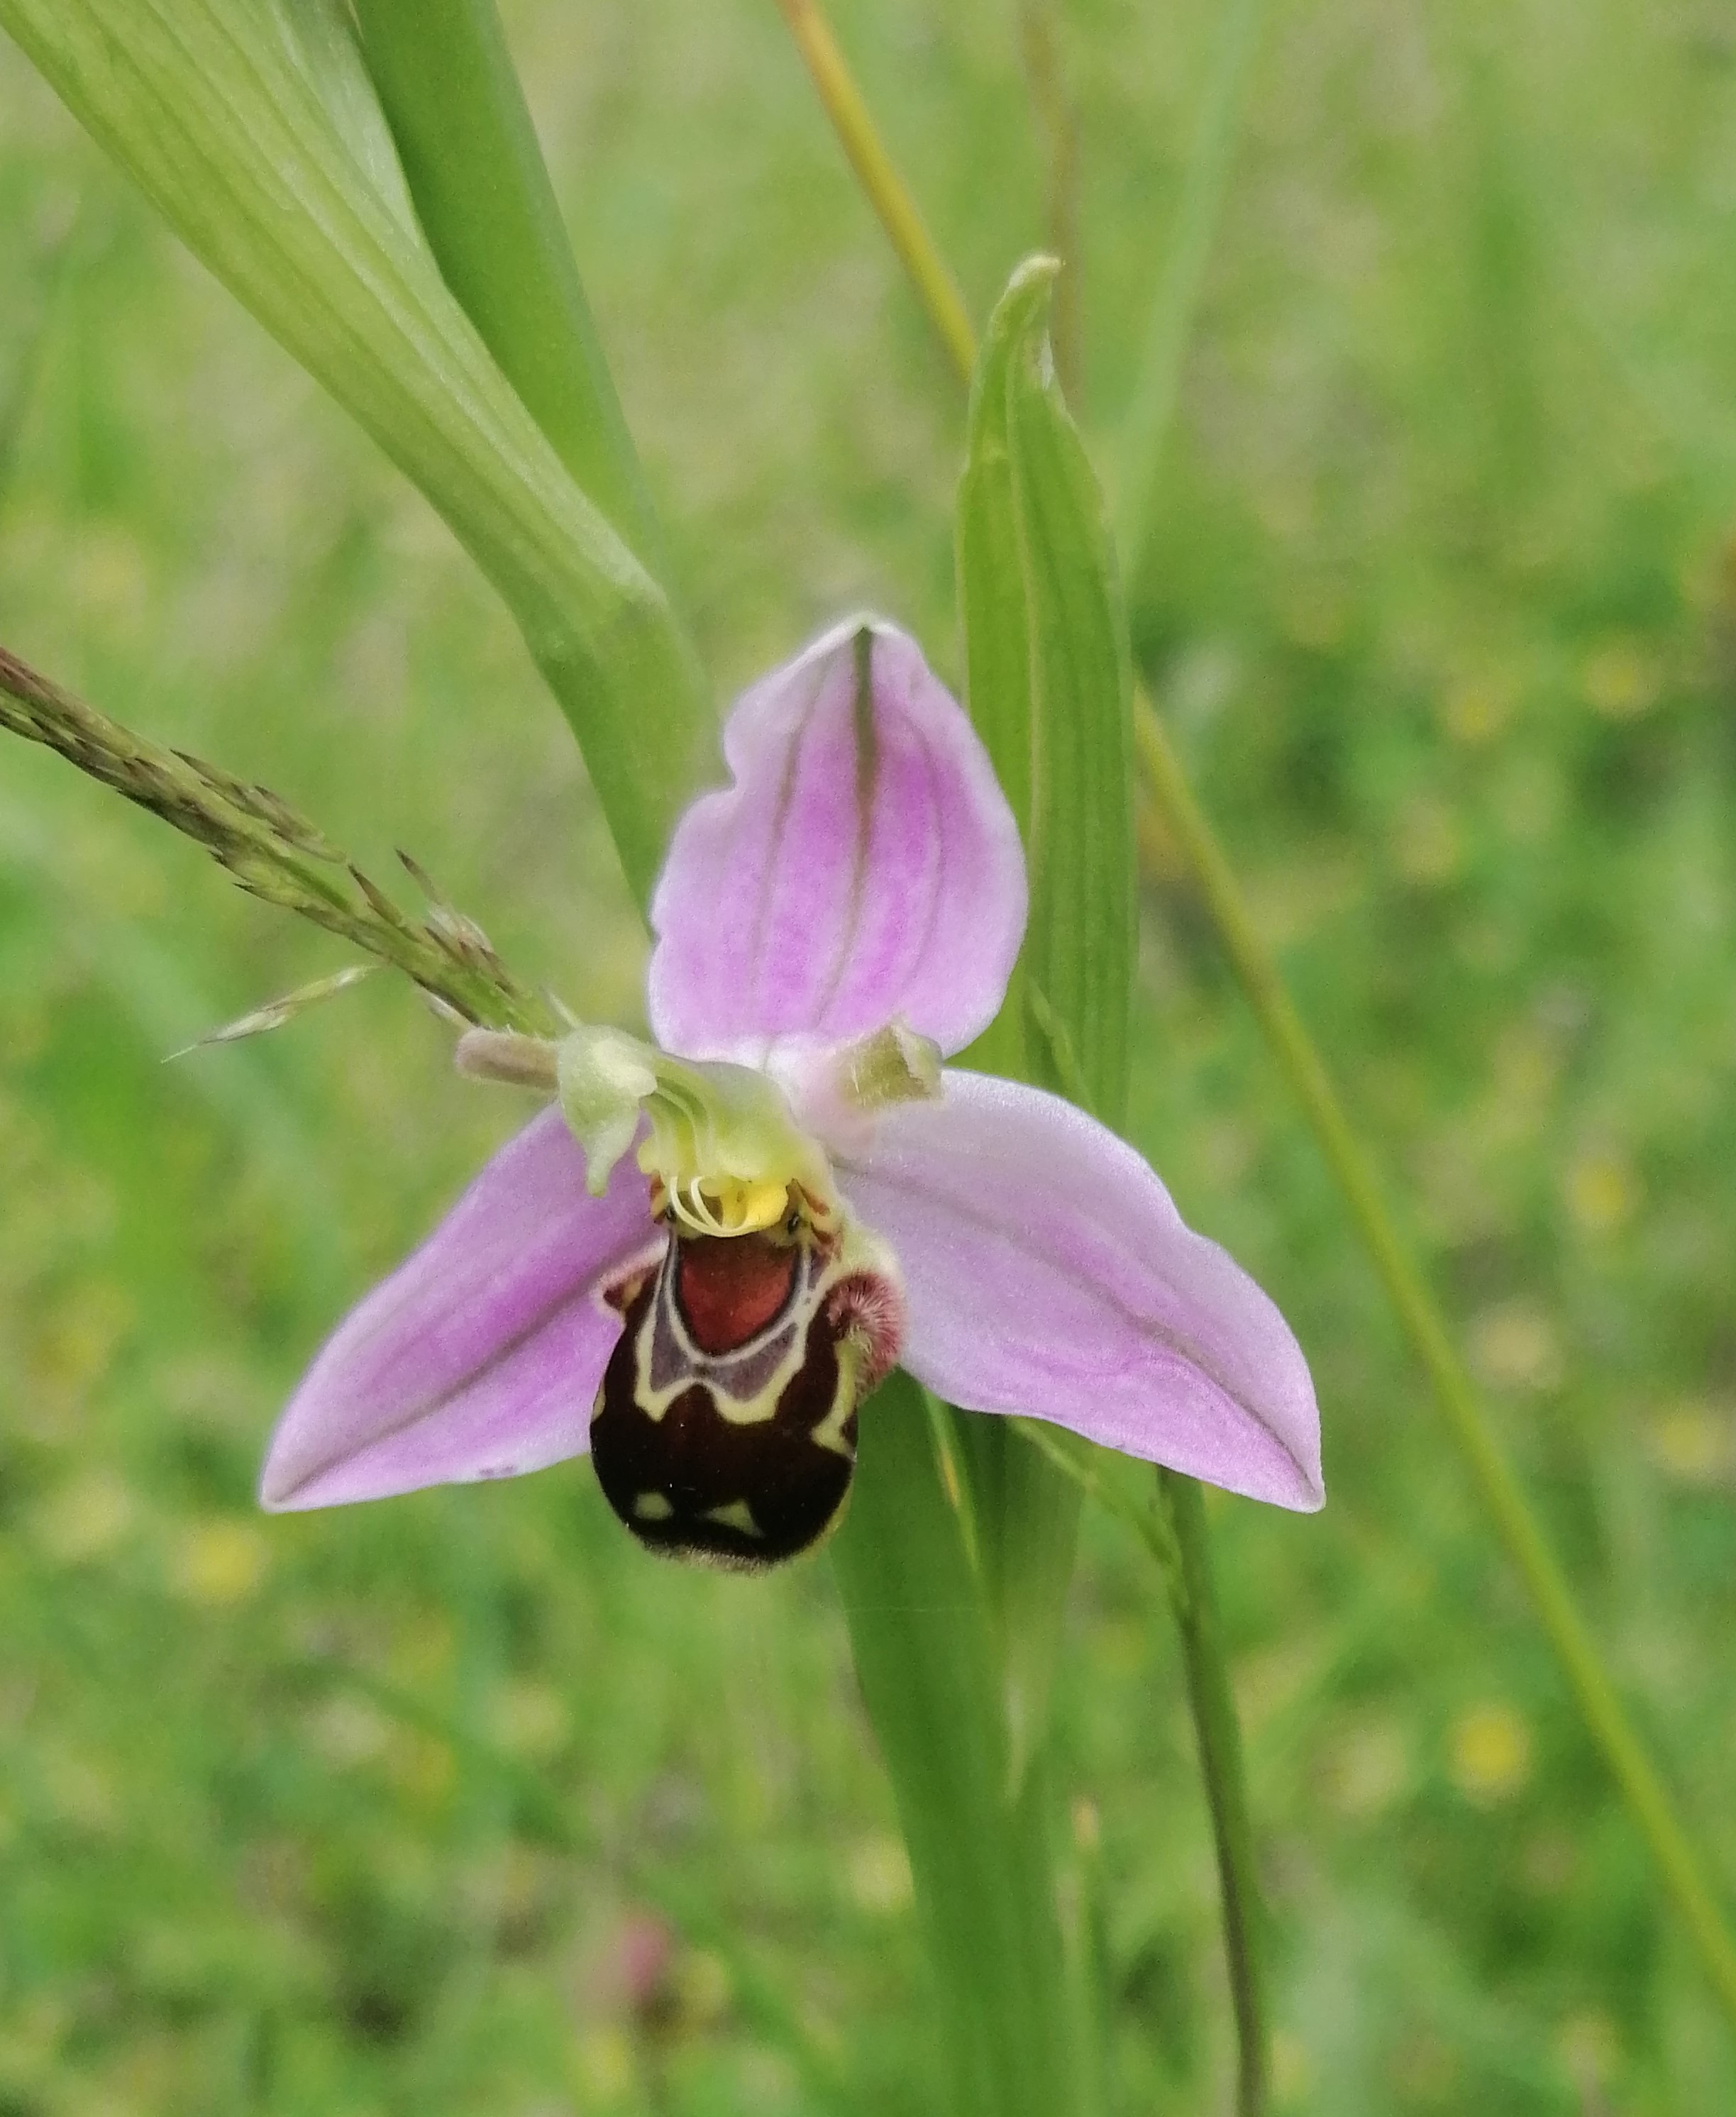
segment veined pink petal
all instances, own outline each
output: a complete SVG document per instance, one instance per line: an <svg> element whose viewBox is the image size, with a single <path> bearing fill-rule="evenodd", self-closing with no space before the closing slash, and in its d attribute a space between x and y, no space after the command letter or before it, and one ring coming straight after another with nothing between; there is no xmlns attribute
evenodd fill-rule
<svg viewBox="0 0 1736 2117"><path fill-rule="evenodd" d="M599 1299L599 1283L656 1243L644 1178L627 1155L601 1199L586 1192L584 1157L556 1109L541 1114L492 1159L428 1240L353 1311L316 1358L278 1423L261 1475L261 1498L268 1509L300 1509L375 1498L432 1485L520 1474L585 1451L593 1397L620 1329L620 1317Z"/></svg>
<svg viewBox="0 0 1736 2117"><path fill-rule="evenodd" d="M759 1058L770 1040L789 1034L841 1040L872 1033L896 1016L952 1053L986 1028L999 1007L1023 934L1027 904L1024 864L1015 823L985 750L961 708L935 677L911 638L883 622L851 620L747 691L732 711L723 735L733 786L699 799L679 821L652 907L658 943L651 961L647 1003L653 1035L665 1048L690 1057Z"/></svg>
<svg viewBox="0 0 1736 2117"><path fill-rule="evenodd" d="M838 1174L852 1206L895 1248L906 1277L910 1324L903 1363L934 1391L966 1409L1040 1416L1125 1452L1287 1507L1309 1511L1323 1504L1318 1409L1302 1351L1273 1303L1221 1248L1184 1226L1162 1183L1135 1151L1070 1104L1034 1089L962 1071L948 1071L941 1101L898 1105L881 1117L873 1148Z"/></svg>

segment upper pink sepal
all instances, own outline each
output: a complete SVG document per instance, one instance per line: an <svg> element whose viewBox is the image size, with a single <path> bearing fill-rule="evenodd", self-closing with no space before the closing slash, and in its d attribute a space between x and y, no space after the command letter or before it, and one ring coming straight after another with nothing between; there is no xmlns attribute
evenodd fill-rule
<svg viewBox="0 0 1736 2117"><path fill-rule="evenodd" d="M586 1192L584 1158L556 1108L540 1114L491 1160L427 1241L351 1312L317 1357L278 1423L261 1475L261 1500L268 1509L299 1509L381 1497L431 1485L510 1476L543 1467L585 1451L593 1399L620 1329L620 1317L601 1300L601 1284L658 1241L648 1211L645 1180L627 1155L601 1198Z"/></svg>
<svg viewBox="0 0 1736 2117"><path fill-rule="evenodd" d="M1071 1104L1035 1089L962 1071L946 1072L943 1100L899 1105L880 1117L872 1148L839 1175L853 1209L894 1247L905 1275L910 1326L903 1364L935 1392L967 1409L1032 1415L1061 1423L1094 1441L1286 1508L1312 1511L1323 1503L1318 1406L1304 1355L1275 1305L1221 1247L1186 1228L1161 1181L1135 1151Z"/></svg>
<svg viewBox="0 0 1736 2117"><path fill-rule="evenodd" d="M839 1041L871 1034L897 1017L951 1054L971 1041L996 1013L1022 939L1027 909L1025 866L1016 826L981 742L907 634L880 621L856 620L841 625L745 693L728 718L723 741L734 784L695 801L678 823L651 909L657 943L649 971L648 1010L655 1039L685 1056L762 1058L771 1040L792 1035Z"/></svg>

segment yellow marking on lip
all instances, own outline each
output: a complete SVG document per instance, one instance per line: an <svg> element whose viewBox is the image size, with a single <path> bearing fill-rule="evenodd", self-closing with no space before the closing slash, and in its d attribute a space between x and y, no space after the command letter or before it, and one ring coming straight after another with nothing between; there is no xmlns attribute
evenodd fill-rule
<svg viewBox="0 0 1736 2117"><path fill-rule="evenodd" d="M755 1520L747 1502L742 1500L737 1500L721 1507L709 1510L702 1518L705 1520L756 1538L763 1538L764 1533Z"/></svg>
<svg viewBox="0 0 1736 2117"><path fill-rule="evenodd" d="M635 1518L649 1521L663 1521L672 1519L675 1510L668 1498L660 1492L651 1491L639 1494L634 1502Z"/></svg>
<svg viewBox="0 0 1736 2117"><path fill-rule="evenodd" d="M647 1306L634 1348L635 1377L634 1401L638 1409L653 1423L661 1423L672 1404L698 1380L706 1388L713 1412L728 1425L746 1427L774 1420L784 1390L802 1368L807 1355L808 1324L830 1280L823 1280L811 1290L812 1308L792 1331L789 1348L765 1384L750 1399L733 1396L713 1370L719 1363L702 1354L691 1340L676 1302L662 1309L656 1297ZM653 1389L649 1380L659 1314L665 1316L686 1362L662 1389Z"/></svg>
<svg viewBox="0 0 1736 2117"><path fill-rule="evenodd" d="M846 1438L844 1430L857 1407L856 1360L843 1342L838 1349L838 1384L833 1400L824 1419L812 1428L809 1437L814 1444L829 1450L853 1464L856 1452Z"/></svg>

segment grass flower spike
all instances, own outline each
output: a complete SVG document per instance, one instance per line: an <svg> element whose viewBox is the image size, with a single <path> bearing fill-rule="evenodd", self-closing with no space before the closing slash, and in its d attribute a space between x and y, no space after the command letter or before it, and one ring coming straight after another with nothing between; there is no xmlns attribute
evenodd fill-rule
<svg viewBox="0 0 1736 2117"><path fill-rule="evenodd" d="M942 1064L985 1030L1000 1006L1025 929L1025 865L1013 819L974 730L907 635L880 622L847 623L747 692L724 731L732 785L697 800L677 824L653 902L647 1044L614 1030L579 1029L557 1044L473 1031L459 1047L464 1070L540 1085L558 1100L493 1159L425 1245L357 1308L321 1352L282 1418L262 1475L267 1506L308 1507L537 1469L590 1450L606 1495L630 1529L651 1547L739 1566L768 1563L811 1546L836 1519L851 1482L858 1403L896 1363L962 1408L1046 1418L1123 1451L1296 1510L1321 1504L1318 1414L1304 1358L1274 1305L1221 1248L1184 1226L1162 1184L1137 1153L1074 1106L1044 1091Z"/></svg>

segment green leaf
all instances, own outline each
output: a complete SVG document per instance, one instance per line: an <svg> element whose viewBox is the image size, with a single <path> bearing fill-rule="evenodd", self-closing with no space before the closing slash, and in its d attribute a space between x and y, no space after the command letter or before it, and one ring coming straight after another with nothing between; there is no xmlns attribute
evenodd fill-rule
<svg viewBox="0 0 1736 2117"><path fill-rule="evenodd" d="M1050 1694L1064 1621L1067 1591L1075 1562L1083 1492L1026 1441L1007 1418L952 1411L948 1414L967 1483L979 1575L996 1631L1010 1772L1015 1785L1023 1785L1043 1748L1047 1730Z"/></svg>
<svg viewBox="0 0 1736 2117"><path fill-rule="evenodd" d="M360 422L429 497L504 597L579 741L632 887L646 900L673 819L698 784L715 773L713 724L698 664L662 588L570 477L448 289L427 247L405 225L350 146L327 101L342 45L292 36L285 17L245 0L0 0L0 21L206 265Z"/></svg>
<svg viewBox="0 0 1736 2117"><path fill-rule="evenodd" d="M362 59L356 22L344 0L271 0L284 34L300 59L321 103L363 175L413 240L420 242L422 232L394 141Z"/></svg>
<svg viewBox="0 0 1736 2117"><path fill-rule="evenodd" d="M958 493L956 546L969 705L1025 837L1032 895L1025 944L1000 1017L968 1054L969 1063L1051 1088L1116 1123L1124 1106L1135 920L1130 671L1120 595L1100 493L1055 381L1047 334L1056 263L1038 257L1019 269L990 322L972 388L967 462ZM1018 1768L1039 1746L1077 1533L1079 1490L1001 1420L959 1417L960 1444L971 1477L983 1576L1003 1631L1009 1720Z"/></svg>
<svg viewBox="0 0 1736 2117"><path fill-rule="evenodd" d="M1020 969L1035 994L1017 985L976 1058L1022 1046L1027 1063L1020 1073L1077 1098L1081 1086L1095 1114L1117 1124L1124 1109L1135 918L1131 678L1124 616L1101 493L1055 380L1046 326L1057 265L1039 257L1020 267L990 321L972 388L967 461L959 491L957 539L968 703L1025 834L1032 886L1031 916ZM1032 1016L1055 1030L1032 1036Z"/></svg>
<svg viewBox="0 0 1736 2117"><path fill-rule="evenodd" d="M1066 2117L1076 2108L1069 2000L1046 1832L1046 1792L1038 1774L1015 1774L1000 1686L994 1622L969 1552L963 1520L945 1484L924 1395L907 1376L898 1372L862 1408L859 1465L850 1510L831 1547L859 1679L893 1784L934 1972L956 2117Z"/></svg>
<svg viewBox="0 0 1736 2117"><path fill-rule="evenodd" d="M1032 825L1031 666L1028 604L1019 545L1013 468L1008 442L1007 381L1013 340L1001 331L985 343L971 386L966 463L958 491L955 524L956 566L965 652L967 699L972 719L988 749L1028 854ZM967 1054L967 1063L1015 1080L1035 1078L1027 1043L1024 962L1020 957L997 1019Z"/></svg>
<svg viewBox="0 0 1736 2117"><path fill-rule="evenodd" d="M1111 1125L1121 1123L1126 1103L1129 1019L1135 948L1135 867L1130 659L1119 583L1099 487L1055 383L1046 330L1050 279L1028 266L1013 283L988 335L1008 331L1007 423L1030 643L1032 819L1030 844L1032 913L1025 951L1029 976L1069 1039L1096 1114Z"/></svg>
<svg viewBox="0 0 1736 2117"><path fill-rule="evenodd" d="M1028 849L1032 823L1032 737L1030 601L1020 545L1014 475L1009 435L1009 376L1018 335L1007 328L1008 307L1004 301L982 348L970 391L966 462L958 491L955 530L958 583L965 648L967 701ZM1049 274L1033 274L1027 297L1046 305Z"/></svg>

